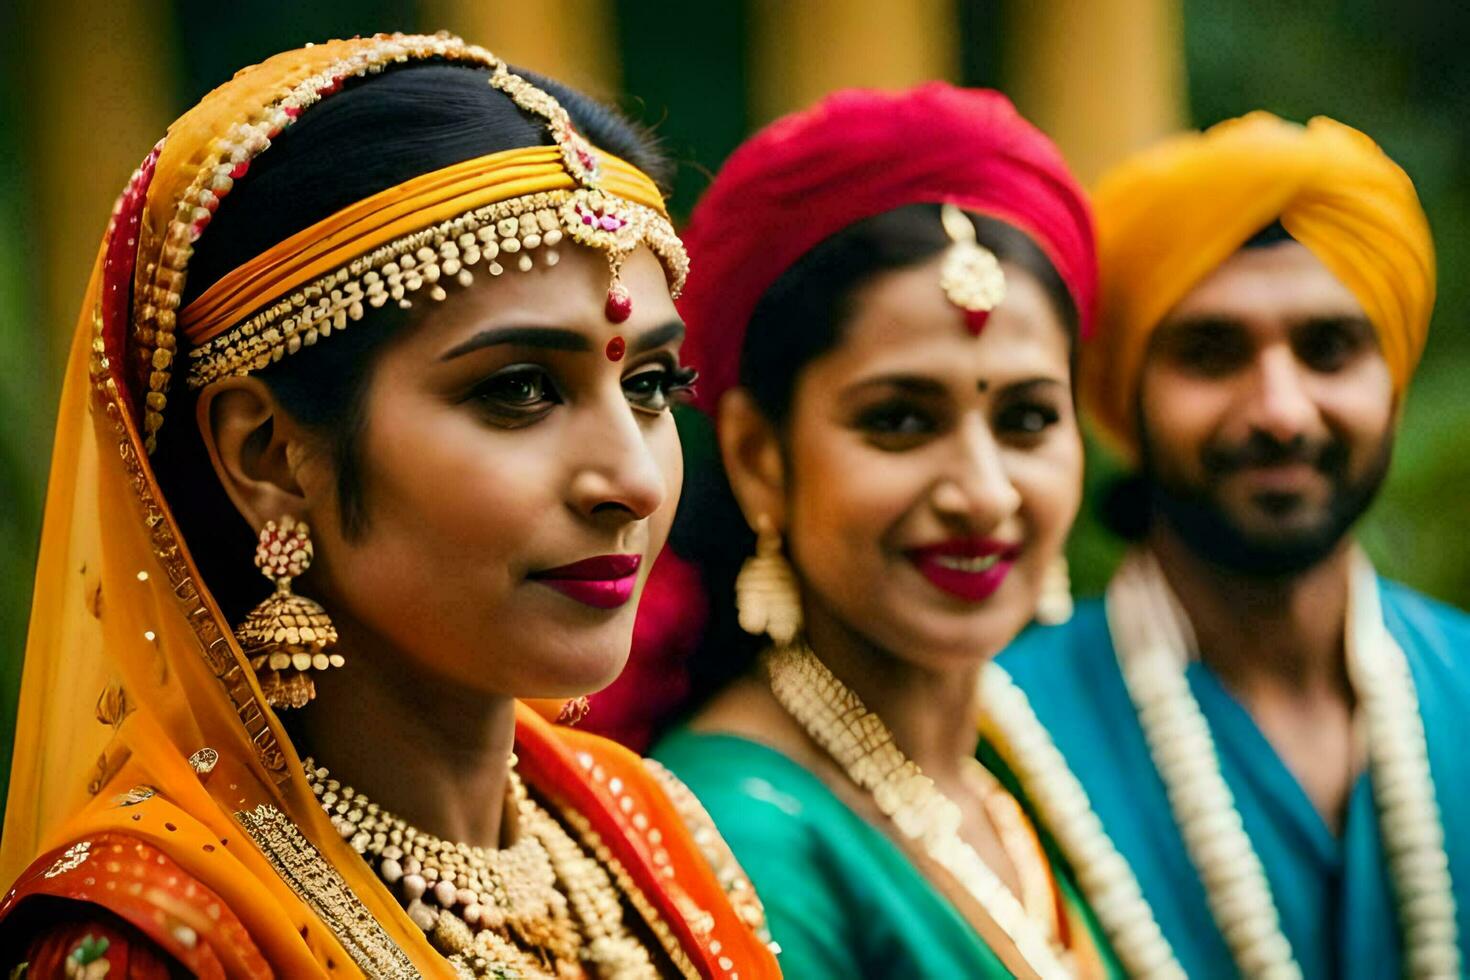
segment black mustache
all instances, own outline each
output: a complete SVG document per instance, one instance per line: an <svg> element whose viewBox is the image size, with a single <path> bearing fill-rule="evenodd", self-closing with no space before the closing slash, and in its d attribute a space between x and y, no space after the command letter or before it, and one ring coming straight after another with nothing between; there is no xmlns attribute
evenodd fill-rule
<svg viewBox="0 0 1470 980"><path fill-rule="evenodd" d="M1225 475L1254 467L1284 465L1298 463L1308 465L1325 473L1340 473L1348 455L1346 445L1337 439L1311 440L1301 437L1283 441L1263 432L1256 431L1242 444L1231 446L1212 446L1203 451L1202 460L1207 471L1216 475Z"/></svg>

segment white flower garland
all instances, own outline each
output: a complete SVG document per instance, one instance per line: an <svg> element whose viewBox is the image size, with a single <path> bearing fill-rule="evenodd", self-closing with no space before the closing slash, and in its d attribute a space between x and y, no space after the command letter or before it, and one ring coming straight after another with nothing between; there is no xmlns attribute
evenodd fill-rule
<svg viewBox="0 0 1470 980"><path fill-rule="evenodd" d="M1152 555L1138 549L1128 557L1108 588L1107 617L1122 673L1189 854L1205 886L1209 907L1241 973L1247 977L1296 978L1303 976L1281 927L1267 876L1247 834L1222 771L1207 722L1189 688L1184 668L1196 645L1189 622ZM1376 577L1365 556L1354 554L1345 645L1349 677L1366 719L1374 792L1403 932L1406 976L1432 978L1460 976L1454 898L1417 698L1405 656L1383 624Z"/></svg>
<svg viewBox="0 0 1470 980"><path fill-rule="evenodd" d="M1155 919L1131 869L1107 835L1082 786L1034 712L1027 697L1003 668L991 661L982 671L979 686L982 731L1002 754L1072 866L1087 900L1129 976L1146 980L1178 980L1187 976Z"/></svg>

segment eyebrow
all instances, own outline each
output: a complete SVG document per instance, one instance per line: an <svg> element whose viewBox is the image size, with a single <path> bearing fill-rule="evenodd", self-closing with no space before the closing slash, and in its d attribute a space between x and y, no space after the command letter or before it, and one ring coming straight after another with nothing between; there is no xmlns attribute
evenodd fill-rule
<svg viewBox="0 0 1470 980"><path fill-rule="evenodd" d="M563 351L584 352L591 350L591 344L585 336L575 331L558 328L515 326L482 331L452 348L441 355L440 361L448 361L488 347L504 345L513 345Z"/></svg>
<svg viewBox="0 0 1470 980"><path fill-rule="evenodd" d="M590 352L593 346L586 336L573 330L551 327L514 326L482 331L440 355L440 361L448 361L488 347L510 345L573 352ZM675 319L643 333L631 343L631 352L636 355L682 338L687 330L683 321Z"/></svg>
<svg viewBox="0 0 1470 980"><path fill-rule="evenodd" d="M1214 331L1246 331L1250 328L1243 319L1223 315L1204 313L1161 324L1154 336L1165 336ZM1364 315L1344 313L1340 314L1307 314L1287 319L1287 329L1335 327L1357 331L1373 332L1372 322Z"/></svg>
<svg viewBox="0 0 1470 980"><path fill-rule="evenodd" d="M1371 321L1364 315L1344 314L1340 315L1311 315L1291 323L1292 330L1309 329L1337 328L1360 334L1371 334L1375 331Z"/></svg>
<svg viewBox="0 0 1470 980"><path fill-rule="evenodd" d="M848 392L857 393L874 388L895 388L907 394L925 396L935 396L944 394L947 389L946 385L931 378L917 375L883 375L859 381L849 386Z"/></svg>
<svg viewBox="0 0 1470 980"><path fill-rule="evenodd" d="M950 387L942 382L927 377L914 375L892 375L877 377L858 382L848 389L849 393L856 394L871 388L887 387L896 388L904 393L919 396L936 397L946 395ZM1038 375L1031 377L997 384L993 379L983 379L988 383L990 390L999 393L1049 386L1066 387L1066 382L1050 375Z"/></svg>
<svg viewBox="0 0 1470 980"><path fill-rule="evenodd" d="M674 319L645 332L633 340L630 346L631 353L635 355L646 352L676 341L682 340L686 332L686 325L681 319Z"/></svg>

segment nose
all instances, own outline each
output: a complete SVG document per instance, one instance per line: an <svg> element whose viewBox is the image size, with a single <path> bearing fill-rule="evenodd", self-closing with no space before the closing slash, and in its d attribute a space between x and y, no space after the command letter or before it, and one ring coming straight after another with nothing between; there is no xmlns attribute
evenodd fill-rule
<svg viewBox="0 0 1470 980"><path fill-rule="evenodd" d="M665 477L643 427L635 416L634 411L620 395L615 400L589 408L589 424L577 427L571 451L578 454L579 461L572 478L569 493L569 505L586 519L643 520L654 514L669 496Z"/></svg>
<svg viewBox="0 0 1470 980"><path fill-rule="evenodd" d="M1270 436L1281 444L1289 444L1304 437L1313 429L1319 413L1303 375L1304 370L1289 349L1272 347L1260 355L1253 376L1254 382L1241 416L1250 429Z"/></svg>
<svg viewBox="0 0 1470 980"><path fill-rule="evenodd" d="M935 507L944 517L962 520L981 531L989 531L1001 525L1019 510L1022 499L1011 479L1003 454L988 423L978 419L968 419L957 432L957 451L954 469L936 487L933 497Z"/></svg>

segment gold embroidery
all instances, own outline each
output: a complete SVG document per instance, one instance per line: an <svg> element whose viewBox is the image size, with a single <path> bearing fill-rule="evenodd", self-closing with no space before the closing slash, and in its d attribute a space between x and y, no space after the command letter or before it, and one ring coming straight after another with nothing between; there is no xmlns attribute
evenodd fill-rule
<svg viewBox="0 0 1470 980"><path fill-rule="evenodd" d="M281 877L334 934L359 968L372 977L417 977L418 973L409 959L355 895L337 871L279 808L261 803L252 811L236 811L235 816Z"/></svg>
<svg viewBox="0 0 1470 980"><path fill-rule="evenodd" d="M153 552L164 569L182 613L198 639L207 664L224 687L264 767L281 783L288 778L285 758L251 688L249 678L231 647L225 631L221 629L202 590L197 587L189 564L176 537L172 523L157 501L129 424L127 407L114 378L106 376L99 378L95 387L103 409L111 422L118 440L118 451L151 538Z"/></svg>
<svg viewBox="0 0 1470 980"><path fill-rule="evenodd" d="M91 841L81 841L68 848L44 874L44 878L54 878L73 870L88 860Z"/></svg>
<svg viewBox="0 0 1470 980"><path fill-rule="evenodd" d="M156 792L151 786L139 785L114 798L114 805L121 807L135 806L153 797Z"/></svg>
<svg viewBox="0 0 1470 980"><path fill-rule="evenodd" d="M707 862L715 872L717 879L740 919L765 942L771 943L763 906L751 882L706 810L692 791L665 766L653 759L644 759L644 765L655 777Z"/></svg>
<svg viewBox="0 0 1470 980"><path fill-rule="evenodd" d="M565 820L575 832L582 846L591 852L608 871L622 893L646 923L681 975L689 980L698 980L701 976L670 927L583 815L570 807L557 806L558 816Z"/></svg>

